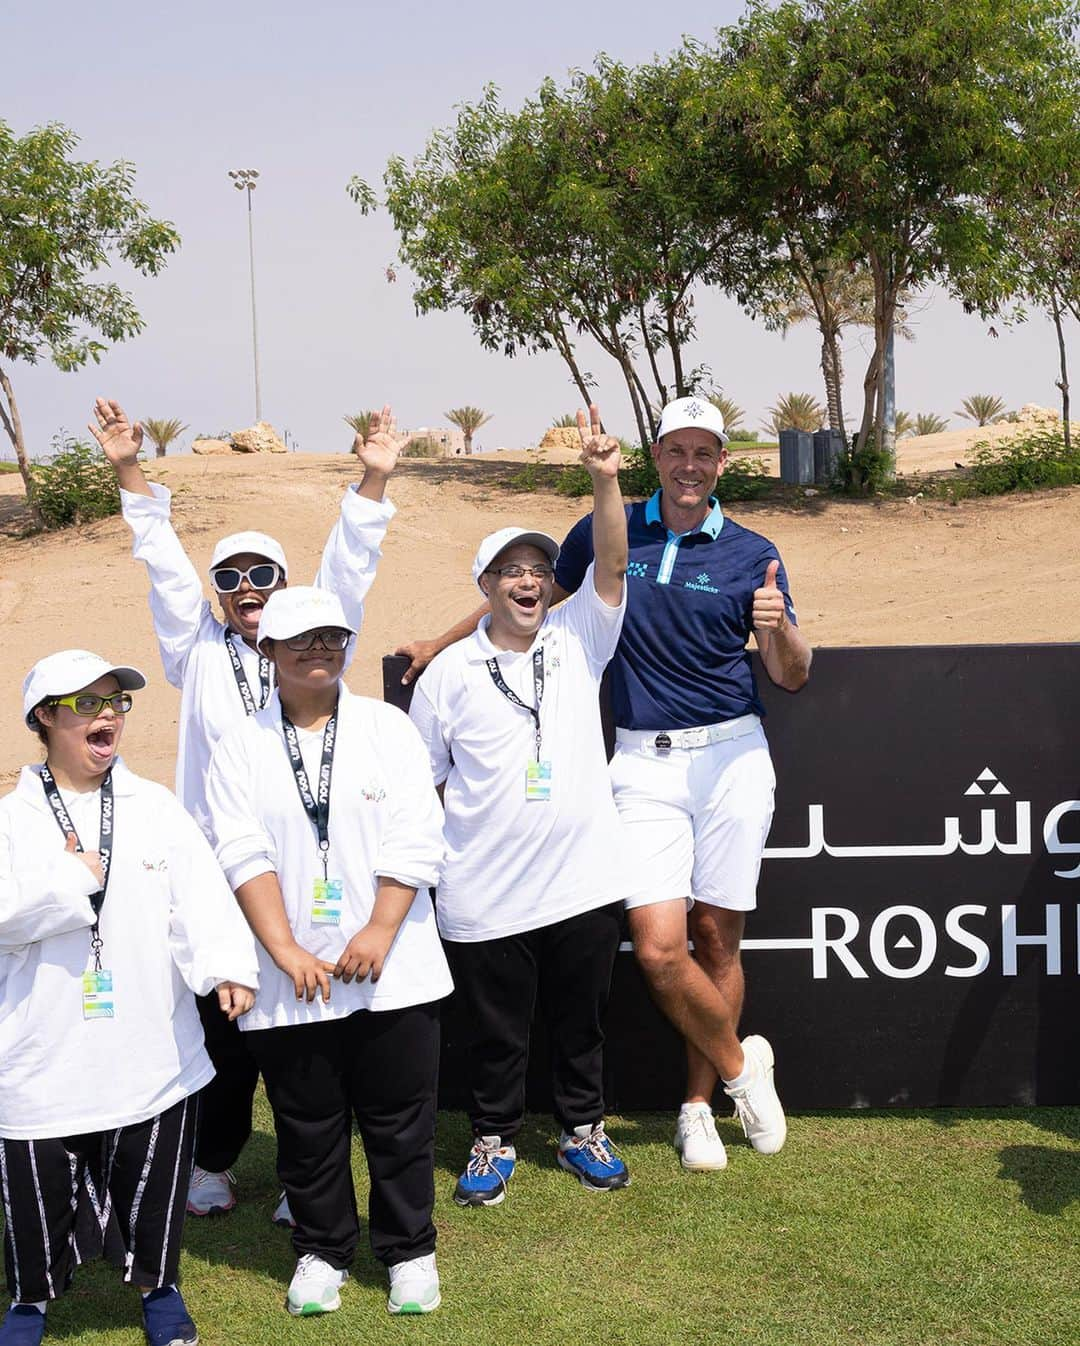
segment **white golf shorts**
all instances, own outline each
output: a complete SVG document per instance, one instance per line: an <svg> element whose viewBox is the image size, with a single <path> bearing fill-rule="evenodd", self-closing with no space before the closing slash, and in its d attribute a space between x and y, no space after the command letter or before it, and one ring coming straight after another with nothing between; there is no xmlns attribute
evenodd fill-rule
<svg viewBox="0 0 1080 1346"><path fill-rule="evenodd" d="M762 854L773 816L775 776L764 732L759 724L753 732L738 738L694 748L673 748L661 755L617 743L610 768L614 795L626 840L633 889L624 904L631 908L682 898L737 911L754 910Z"/></svg>

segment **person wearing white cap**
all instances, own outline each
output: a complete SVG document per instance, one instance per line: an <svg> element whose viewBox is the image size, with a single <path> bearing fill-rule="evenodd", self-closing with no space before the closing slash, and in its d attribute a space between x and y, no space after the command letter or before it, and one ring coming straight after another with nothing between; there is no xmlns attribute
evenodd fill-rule
<svg viewBox="0 0 1080 1346"><path fill-rule="evenodd" d="M537 998L550 1033L554 1111L561 1128L557 1162L593 1191L625 1188L630 1174L604 1133L603 1022L620 932L621 901L626 891L619 823L609 790L598 701L599 682L618 641L625 606L626 526L618 479L619 442L602 434L598 409L592 406L590 427L578 412L583 461L594 483L596 559L575 598L549 613L558 544L547 534L505 527L480 542L472 575L490 603L490 615L472 636L436 657L415 690L410 713L428 749L435 781L444 787L447 861L437 893L436 912L463 1010L473 1144L453 1197L462 1206L491 1206L503 1201L516 1159L514 1139L523 1122L529 1032Z"/></svg>
<svg viewBox="0 0 1080 1346"><path fill-rule="evenodd" d="M6 1277L13 1303L0 1326L1 1346L36 1346L43 1336L47 1303L68 1288L75 1266L107 1249L122 1260L124 1280L141 1288L144 1326L151 1346L183 1346L198 1339L176 1285L188 1176L192 1165L198 1092L213 1075L193 994L212 995L218 1013L233 1020L249 1011L259 982L254 942L202 832L169 791L132 773L118 755L126 717L146 679L140 671L83 650L67 650L39 660L23 683L23 721L45 744L45 762L24 767L14 790L0 801L0 1174Z"/></svg>
<svg viewBox="0 0 1080 1346"><path fill-rule="evenodd" d="M295 1222L293 1241L299 1260L286 1298L289 1312L302 1316L335 1310L356 1250L358 1223L349 1163L354 1118L365 1148L370 1179L369 1232L374 1255L389 1268L391 1313L427 1313L440 1304L432 1215L435 1111L439 1039L438 1002L453 989L427 888L437 882L443 860L442 815L421 740L405 715L383 702L351 695L341 678L356 632L335 594L292 586L269 596L259 623L259 647L275 664L277 688L266 708L227 732L214 751L207 783L207 800L221 864L258 939L261 988L258 1003L241 1027L263 1074L278 1137L278 1168Z"/></svg>
<svg viewBox="0 0 1080 1346"><path fill-rule="evenodd" d="M286 584L289 569L279 542L261 532L234 533L216 543L208 570L225 619L220 621L203 595L203 584L170 523L170 491L147 481L137 459L143 436L139 423L131 424L118 402L98 398L91 430L117 474L124 518L134 533L134 557L145 562L151 582L150 606L166 678L181 691L175 792L209 836L204 783L213 747L228 728L268 703L272 684L272 666L256 649L257 626L269 594ZM233 1024L219 1022L210 1000L200 1003L210 1053L218 1073L202 1101L196 1161L189 1198L189 1214L202 1215L227 1211L235 1205L231 1168L250 1135L257 1072ZM390 407L384 407L366 442L357 437L356 452L365 469L361 483L344 491L340 516L325 545L315 585L339 594L355 630L361 626L364 599L373 581L385 530L395 511L383 493L403 441L396 438ZM288 1204L282 1201L274 1215L275 1223L289 1224Z"/></svg>
<svg viewBox="0 0 1080 1346"><path fill-rule="evenodd" d="M702 1171L722 1169L728 1160L713 1118L711 1099L720 1078L753 1147L764 1154L779 1151L786 1137L786 1120L775 1088L772 1046L761 1036L737 1037L743 1001L743 976L739 953L746 913L754 908L761 857L772 816L774 779L747 643L753 633L769 678L794 693L807 681L812 652L798 628L785 572L774 544L725 516L712 492L726 464L728 439L721 412L706 398L682 397L664 406L652 454L662 485L649 500L627 507L629 547L627 615L611 667L612 706L618 731L611 779L637 881L627 904L634 949L655 1000L688 1042L687 1097L677 1118L675 1144L684 1169ZM556 571L554 603L582 588L596 549L595 514L578 521L563 543ZM412 661L404 680L414 680L435 651L461 639L483 614L482 608L436 639L399 647ZM695 954L687 949L687 920Z"/></svg>

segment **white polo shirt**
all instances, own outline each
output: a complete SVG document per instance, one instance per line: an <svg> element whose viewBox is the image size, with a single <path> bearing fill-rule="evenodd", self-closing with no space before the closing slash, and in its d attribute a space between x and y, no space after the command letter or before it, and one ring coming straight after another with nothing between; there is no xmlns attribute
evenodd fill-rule
<svg viewBox="0 0 1080 1346"><path fill-rule="evenodd" d="M100 916L102 966L113 974L114 1018L87 1019L83 1016L82 975L93 966L89 938L94 915L88 896L99 887L83 861L65 851L65 841L45 796L37 767L24 767L14 790L0 801L0 1137L37 1139L109 1130L150 1119L203 1087L214 1076L193 994L206 995L223 980L258 988L255 941L203 835L169 790L133 775L119 759L113 768L115 834L106 898ZM100 790L84 793L60 792L84 848L97 849L100 838Z"/></svg>
<svg viewBox="0 0 1080 1346"><path fill-rule="evenodd" d="M336 962L352 936L370 920L380 875L419 889L392 945L379 981L331 982L331 1000L297 1001L292 979L279 970L259 943L260 993L254 1009L239 1024L246 1031L341 1018L360 1010L391 1010L440 999L452 991L452 982L439 939L428 888L437 884L443 858L442 815L420 739L402 711L381 702L351 694L342 683L331 781L328 874L344 883L340 925L312 922L312 883L323 875L316 829L302 805L282 732L280 703L276 691L267 707L228 731L215 749L207 779L206 798L221 866L234 890L259 874L276 872L290 925L300 946L326 961ZM302 756L317 780L322 734L302 735Z"/></svg>
<svg viewBox="0 0 1080 1346"><path fill-rule="evenodd" d="M181 691L175 792L206 834L211 836L203 788L213 748L225 732L245 717L245 708L224 638L226 629L204 596L202 580L189 559L170 522L170 491L152 483L153 498L121 490L122 514L134 533L133 556L145 563L151 580L150 607L166 679ZM364 599L374 579L382 539L395 510L390 501L373 502L361 496L353 485L344 492L339 517L327 540L314 584L338 595L352 628L358 631L362 625ZM240 638L232 640L257 706L260 698L259 655Z"/></svg>
<svg viewBox="0 0 1080 1346"><path fill-rule="evenodd" d="M427 747L436 784L443 781L447 855L436 903L440 931L446 940L470 942L499 938L550 924L624 898L628 889L621 867L621 826L612 798L602 734L598 696L601 677L619 639L625 609L626 585L618 607L607 606L596 592L592 564L578 592L549 612L529 651L495 650L487 636L487 618L473 635L438 654L418 681L409 713ZM552 764L551 799L541 802L526 799L526 765L535 755L535 726L531 713L511 703L494 683L486 662L494 657L505 682L528 707L535 703L533 652L543 650L544 685L540 709L542 759Z"/></svg>

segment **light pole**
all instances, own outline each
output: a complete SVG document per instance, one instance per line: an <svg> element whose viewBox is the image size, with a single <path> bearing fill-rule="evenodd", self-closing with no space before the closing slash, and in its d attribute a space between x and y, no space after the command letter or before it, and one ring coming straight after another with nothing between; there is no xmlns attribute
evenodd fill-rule
<svg viewBox="0 0 1080 1346"><path fill-rule="evenodd" d="M227 172L235 188L240 191L246 191L247 201L251 290L252 331L254 366L255 400L255 422L262 421L257 334L252 205L252 194L256 187L259 174L257 170L245 169Z"/></svg>

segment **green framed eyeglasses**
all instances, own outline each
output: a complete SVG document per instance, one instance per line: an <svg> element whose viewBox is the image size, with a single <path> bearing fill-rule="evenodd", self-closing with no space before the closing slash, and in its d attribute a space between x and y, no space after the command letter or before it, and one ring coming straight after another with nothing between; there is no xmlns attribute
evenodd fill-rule
<svg viewBox="0 0 1080 1346"><path fill-rule="evenodd" d="M122 691L106 697L84 692L57 698L51 698L48 704L55 706L65 706L73 710L78 716L92 717L98 716L107 704L115 714L126 714L132 709L133 699L130 693Z"/></svg>

